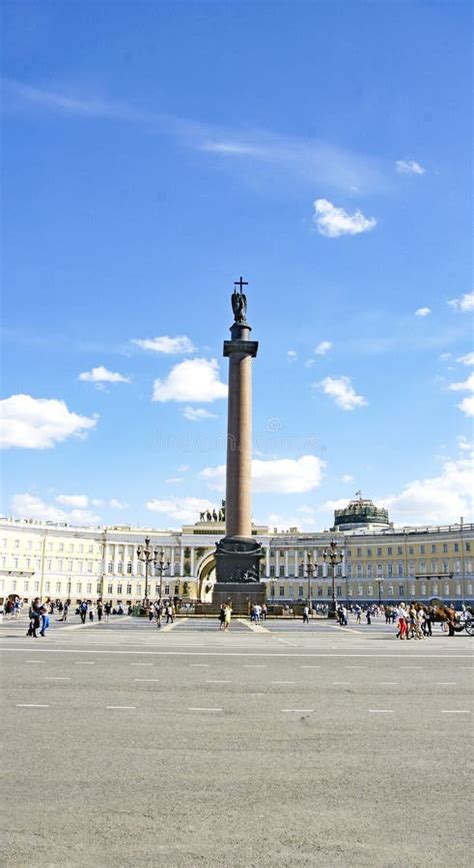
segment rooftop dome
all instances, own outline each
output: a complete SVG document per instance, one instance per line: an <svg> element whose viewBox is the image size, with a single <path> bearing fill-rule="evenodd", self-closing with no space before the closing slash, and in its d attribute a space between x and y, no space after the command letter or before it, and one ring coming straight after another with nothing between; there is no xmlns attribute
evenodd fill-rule
<svg viewBox="0 0 474 868"><path fill-rule="evenodd" d="M357 498L350 501L346 507L335 510L334 517L334 526L332 530L336 530L345 531L359 528L378 527L383 528L390 527L388 510L376 506L372 500L362 498L361 492L357 492Z"/></svg>

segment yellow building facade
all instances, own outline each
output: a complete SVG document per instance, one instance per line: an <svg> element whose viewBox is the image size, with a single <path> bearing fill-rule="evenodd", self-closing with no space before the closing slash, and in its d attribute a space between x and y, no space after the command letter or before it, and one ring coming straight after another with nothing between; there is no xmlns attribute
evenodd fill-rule
<svg viewBox="0 0 474 868"><path fill-rule="evenodd" d="M204 517L194 524L172 531L123 526L81 528L26 519L0 518L0 602L13 593L28 601L35 597L78 600L100 598L133 603L145 597L179 597L185 602L210 601L215 577L214 545L225 533L224 522ZM452 525L396 528L372 514L365 522L339 520L331 531L303 533L294 528L285 532L272 531L266 526L254 526L252 532L263 547L264 557L261 564L262 581L267 584L267 598L276 603L291 603L311 598L314 604L326 604L332 599L332 566L323 556L331 541L337 541L338 562L335 567L334 584L337 599L352 602L369 602L440 598L458 603L473 600L474 525L461 522ZM148 577L138 549L148 535L164 566L150 565Z"/></svg>

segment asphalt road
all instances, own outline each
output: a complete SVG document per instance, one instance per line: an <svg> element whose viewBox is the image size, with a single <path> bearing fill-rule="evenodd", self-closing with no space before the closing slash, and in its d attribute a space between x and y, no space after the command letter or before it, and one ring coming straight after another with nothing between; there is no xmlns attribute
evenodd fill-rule
<svg viewBox="0 0 474 868"><path fill-rule="evenodd" d="M93 866L244 866L269 865L382 866L470 865L469 849L472 845L472 735L473 641L464 635L449 638L437 631L432 640L400 642L383 623L343 629L327 622L271 624L253 631L242 622L228 634L219 631L215 621L183 620L161 632L146 622L121 617L110 624L81 627L73 618L67 626L54 622L47 639L26 639L24 621L0 624L3 742L2 854L4 865Z"/></svg>

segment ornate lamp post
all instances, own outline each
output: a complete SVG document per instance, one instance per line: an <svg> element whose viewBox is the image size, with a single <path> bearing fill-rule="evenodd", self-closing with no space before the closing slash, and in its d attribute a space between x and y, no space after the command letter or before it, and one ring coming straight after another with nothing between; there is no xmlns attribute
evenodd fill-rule
<svg viewBox="0 0 474 868"><path fill-rule="evenodd" d="M162 599L163 595L163 587L162 589L164 571L170 567L170 561L165 562L164 558L165 554L162 548L159 553L159 558L157 562L155 559L155 564L157 567L160 579L159 589L160 599Z"/></svg>
<svg viewBox="0 0 474 868"><path fill-rule="evenodd" d="M158 561L159 551L158 547L152 548L150 537L145 537L145 547L139 545L137 548L137 555L139 560L145 564L145 585L144 608L148 608L148 591L149 569L150 564L156 565Z"/></svg>
<svg viewBox="0 0 474 868"><path fill-rule="evenodd" d="M323 559L325 563L329 560L332 567L332 594L331 605L328 614L329 618L336 618L336 607L337 603L336 598L336 588L335 583L336 563L342 563L344 552L342 551L338 551L338 543L332 539L329 549L323 552Z"/></svg>
<svg viewBox="0 0 474 868"><path fill-rule="evenodd" d="M308 551L307 560L307 570L306 568L308 583L308 590L307 595L309 612L311 617L313 617L312 600L312 588L311 583L315 573L317 569L317 563L313 563L312 557L312 553Z"/></svg>

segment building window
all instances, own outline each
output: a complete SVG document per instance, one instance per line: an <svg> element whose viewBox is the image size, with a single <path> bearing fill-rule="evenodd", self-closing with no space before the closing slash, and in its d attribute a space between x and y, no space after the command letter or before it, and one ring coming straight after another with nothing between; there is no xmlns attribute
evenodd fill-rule
<svg viewBox="0 0 474 868"><path fill-rule="evenodd" d="M127 574L131 574L132 572L132 563L133 562L129 561L127 563Z"/></svg>
<svg viewBox="0 0 474 868"><path fill-rule="evenodd" d="M270 565L270 577L274 577L275 575L275 567L274 565Z"/></svg>
<svg viewBox="0 0 474 868"><path fill-rule="evenodd" d="M347 592L348 597L352 596L352 588L353 587L349 586L348 585Z"/></svg>
<svg viewBox="0 0 474 868"><path fill-rule="evenodd" d="M50 592L50 584L51 584L48 580L45 584L45 592L48 593Z"/></svg>
<svg viewBox="0 0 474 868"><path fill-rule="evenodd" d="M414 561L410 561L409 564L409 574L410 576L414 576L415 574L415 563Z"/></svg>
<svg viewBox="0 0 474 868"><path fill-rule="evenodd" d="M288 597L292 598L293 596L293 586L290 585L288 589Z"/></svg>
<svg viewBox="0 0 474 868"><path fill-rule="evenodd" d="M59 593L61 592L61 582L57 582L56 585L56 592Z"/></svg>
<svg viewBox="0 0 474 868"><path fill-rule="evenodd" d="M29 591L29 582L26 580L24 583L24 591L27 592Z"/></svg>
<svg viewBox="0 0 474 868"><path fill-rule="evenodd" d="M444 594L447 598L448 597L450 593L449 584L447 583L445 583L444 588Z"/></svg>
<svg viewBox="0 0 474 868"><path fill-rule="evenodd" d="M160 588L159 584L156 584L155 587L155 595L158 596L160 595ZM126 591L128 592L126 593L132 593L130 592Z"/></svg>
<svg viewBox="0 0 474 868"><path fill-rule="evenodd" d="M83 561L81 560L78 561L78 567L77 565L78 572L82 574L83 572Z"/></svg>
<svg viewBox="0 0 474 868"><path fill-rule="evenodd" d="M403 563L399 562L397 568L399 577L403 576Z"/></svg>
<svg viewBox="0 0 474 868"><path fill-rule="evenodd" d="M362 596L363 594L363 587L360 583L358 586L358 596Z"/></svg>
<svg viewBox="0 0 474 868"><path fill-rule="evenodd" d="M73 552L74 550L74 544L69 544L68 549L69 552Z"/></svg>
<svg viewBox="0 0 474 868"><path fill-rule="evenodd" d="M472 570L472 563L470 559L468 559L467 561L466 559L465 569L467 574L471 574Z"/></svg>
<svg viewBox="0 0 474 868"><path fill-rule="evenodd" d="M361 557L362 555L362 551L361 547L357 547L357 557Z"/></svg>
<svg viewBox="0 0 474 868"><path fill-rule="evenodd" d="M57 562L58 566L58 572L62 572L63 570L63 559L61 558L60 560L59 558Z"/></svg>
<svg viewBox="0 0 474 868"><path fill-rule="evenodd" d="M12 590L15 591L16 591L17 584L16 580L13 580L11 584ZM38 584L39 586L39 583Z"/></svg>
<svg viewBox="0 0 474 868"><path fill-rule="evenodd" d="M425 546L426 545L422 544L420 546L420 554L425 554Z"/></svg>
<svg viewBox="0 0 474 868"><path fill-rule="evenodd" d="M367 557L371 557L372 555L372 550L371 548L367 548Z"/></svg>
<svg viewBox="0 0 474 868"><path fill-rule="evenodd" d="M459 545L458 543L454 543L454 551L457 552L459 551Z"/></svg>
<svg viewBox="0 0 474 868"><path fill-rule="evenodd" d="M127 595L130 595L132 592L132 585L127 583L126 590Z"/></svg>
<svg viewBox="0 0 474 868"><path fill-rule="evenodd" d="M383 573L383 567L381 563L378 563L377 566L377 575L378 577L382 577Z"/></svg>
<svg viewBox="0 0 474 868"><path fill-rule="evenodd" d="M96 589L97 596L98 595L100 595L102 591L102 589L101 584L97 584Z"/></svg>
<svg viewBox="0 0 474 868"><path fill-rule="evenodd" d="M414 546L412 545L410 545L408 549L409 553L409 555L414 555Z"/></svg>
<svg viewBox="0 0 474 868"><path fill-rule="evenodd" d="M388 587L388 594L389 596L393 596L394 594L394 586L391 584L389 584Z"/></svg>
<svg viewBox="0 0 474 868"><path fill-rule="evenodd" d="M465 545L465 550L467 551L471 551L471 549L470 542L466 542Z"/></svg>
<svg viewBox="0 0 474 868"><path fill-rule="evenodd" d="M82 583L78 582L80 583L77 583L77 593L81 593L82 591Z"/></svg>
<svg viewBox="0 0 474 868"><path fill-rule="evenodd" d="M298 567L298 575L299 577L303 577L304 575L304 566L301 562Z"/></svg>
<svg viewBox="0 0 474 868"><path fill-rule="evenodd" d="M64 552L64 543L60 543L58 547L58 551L60 552Z"/></svg>
<svg viewBox="0 0 474 868"><path fill-rule="evenodd" d="M339 585L337 585L336 590L336 595L337 597L341 597L342 595L342 587Z"/></svg>
<svg viewBox="0 0 474 868"><path fill-rule="evenodd" d="M303 598L304 594L304 591L303 586L299 586L298 591L298 596L299 598Z"/></svg>
<svg viewBox="0 0 474 868"><path fill-rule="evenodd" d="M455 565L455 570L456 574L460 574L461 570L461 565L459 560L456 560Z"/></svg>
<svg viewBox="0 0 474 868"><path fill-rule="evenodd" d="M176 596L179 595L180 591L180 587L179 583L175 583L174 589L174 593Z"/></svg>
<svg viewBox="0 0 474 868"><path fill-rule="evenodd" d="M414 583L412 583L410 587L410 592L412 596L415 596L416 594L416 588Z"/></svg>
<svg viewBox="0 0 474 868"><path fill-rule="evenodd" d="M31 560L30 558L26 558L25 562L25 566L28 570L30 568Z"/></svg>
<svg viewBox="0 0 474 868"><path fill-rule="evenodd" d="M84 545L83 544L79 544L79 545L78 549L79 553L83 553L84 549Z"/></svg>
<svg viewBox="0 0 474 868"><path fill-rule="evenodd" d="M280 586L279 589L279 595L280 597L284 597L285 595L285 590L284 586Z"/></svg>
<svg viewBox="0 0 474 868"><path fill-rule="evenodd" d="M400 556L404 553L403 552L402 546L398 546L397 549L397 555Z"/></svg>
<svg viewBox="0 0 474 868"><path fill-rule="evenodd" d="M361 578L362 576L362 566L361 564L357 564L357 578Z"/></svg>
<svg viewBox="0 0 474 868"><path fill-rule="evenodd" d="M379 547L377 549L377 556L380 557L382 556L382 549L383 548Z"/></svg>
<svg viewBox="0 0 474 868"><path fill-rule="evenodd" d="M19 539L15 540L14 547L15 549L19 549L20 543Z"/></svg>
<svg viewBox="0 0 474 868"><path fill-rule="evenodd" d="M426 573L426 561L421 559L419 568L421 573L423 574Z"/></svg>
<svg viewBox="0 0 474 868"><path fill-rule="evenodd" d="M13 560L13 564L15 569L17 569L19 564L19 560L18 557L15 557Z"/></svg>
<svg viewBox="0 0 474 868"><path fill-rule="evenodd" d="M373 595L373 585L371 584L370 583L367 587L367 594L371 596Z"/></svg>
<svg viewBox="0 0 474 868"><path fill-rule="evenodd" d="M93 553L93 545L91 545L93 544L89 545L88 550L88 554Z"/></svg>
<svg viewBox="0 0 474 868"><path fill-rule="evenodd" d="M72 571L73 569L73 560L69 558L67 567L68 571Z"/></svg>
<svg viewBox="0 0 474 868"><path fill-rule="evenodd" d="M387 575L388 577L392 577L393 575L393 565L390 561L387 565Z"/></svg>
<svg viewBox="0 0 474 868"><path fill-rule="evenodd" d="M88 573L92 573L93 571L93 563L92 561L88 561L87 566L87 571Z"/></svg>
<svg viewBox="0 0 474 868"><path fill-rule="evenodd" d="M392 554L392 547L387 547L387 553L390 557Z"/></svg>
<svg viewBox="0 0 474 868"><path fill-rule="evenodd" d="M433 582L432 585L432 593L433 595L437 595L438 593L438 586L437 582Z"/></svg>
<svg viewBox="0 0 474 868"><path fill-rule="evenodd" d="M442 562L443 568L443 573L448 573L449 571L449 562L445 560Z"/></svg>
<svg viewBox="0 0 474 868"><path fill-rule="evenodd" d="M327 596L330 597L332 596L332 591L330 587L328 587L327 590Z"/></svg>
<svg viewBox="0 0 474 868"><path fill-rule="evenodd" d="M352 578L352 565L350 564L348 564L346 568L347 577L350 578Z"/></svg>
<svg viewBox="0 0 474 868"><path fill-rule="evenodd" d="M370 563L368 564L367 565L367 578L372 578L372 564Z"/></svg>
<svg viewBox="0 0 474 868"><path fill-rule="evenodd" d="M108 585L108 594L112 594L113 592L113 586L110 582Z"/></svg>
<svg viewBox="0 0 474 868"><path fill-rule="evenodd" d="M284 565L280 565L279 568L279 575L280 577L284 577L285 574Z"/></svg>
<svg viewBox="0 0 474 868"><path fill-rule="evenodd" d="M49 573L52 569L52 560L50 559L49 558L46 562L46 568Z"/></svg>
<svg viewBox="0 0 474 868"><path fill-rule="evenodd" d="M123 571L123 562L121 561L119 561L117 565L117 569L118 573L122 573Z"/></svg>
<svg viewBox="0 0 474 868"><path fill-rule="evenodd" d="M117 594L121 595L122 593L122 585L120 582L117 586Z"/></svg>
<svg viewBox="0 0 474 868"><path fill-rule="evenodd" d="M404 586L403 584L399 584L399 596L403 597L404 593Z"/></svg>
<svg viewBox="0 0 474 868"><path fill-rule="evenodd" d="M472 595L473 591L473 586L471 582L469 582L466 587L466 591L468 595Z"/></svg>
<svg viewBox="0 0 474 868"><path fill-rule="evenodd" d="M40 582L35 580L34 587L35 592L38 592L40 587Z"/></svg>
<svg viewBox="0 0 474 868"><path fill-rule="evenodd" d="M165 585L164 594L168 596L170 593L170 588L169 584L167 584Z"/></svg>
<svg viewBox="0 0 474 868"><path fill-rule="evenodd" d="M447 543L443 543L443 553L447 553L448 551L448 547Z"/></svg>
<svg viewBox="0 0 474 868"><path fill-rule="evenodd" d="M111 561L109 562L108 563L107 572L110 573L114 572L113 571L113 562Z"/></svg>
<svg viewBox="0 0 474 868"><path fill-rule="evenodd" d="M431 554L436 553L436 544L432 544L431 547Z"/></svg>
<svg viewBox="0 0 474 868"><path fill-rule="evenodd" d="M423 582L421 585L421 593L422 595L426 595L426 584Z"/></svg>
<svg viewBox="0 0 474 868"><path fill-rule="evenodd" d="M462 592L461 588L461 584L459 583L457 583L456 586L456 595L460 596Z"/></svg>

